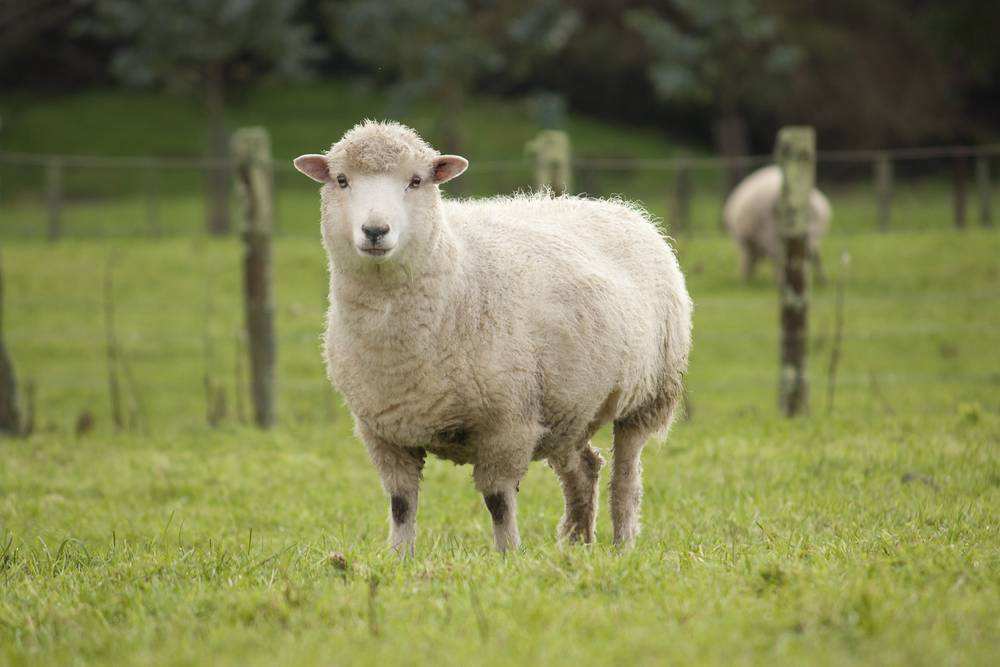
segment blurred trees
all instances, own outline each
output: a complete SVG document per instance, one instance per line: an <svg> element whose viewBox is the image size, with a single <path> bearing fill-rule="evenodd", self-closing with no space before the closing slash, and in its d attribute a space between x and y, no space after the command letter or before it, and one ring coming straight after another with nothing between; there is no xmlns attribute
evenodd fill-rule
<svg viewBox="0 0 1000 667"><path fill-rule="evenodd" d="M566 100L571 109L618 121L660 126L680 140L713 141L719 152L730 154L768 150L779 124L805 122L817 126L823 148L902 145L996 139L1000 133L1000 51L995 45L1000 29L1000 3L966 0L945 3L928 0L842 0L834 4L811 0L325 0L321 11L298 1L256 0L0 0L0 86L65 88L105 82L107 69L132 82L163 82L174 88L199 90L211 117L218 120L233 91L267 73L280 77L300 70L316 50L309 33L316 34L329 57L315 62L323 76L367 74L390 91L395 113L418 99L437 111L440 145L456 151L461 143L458 119L470 91L516 96L546 91ZM81 15L103 38L70 29L75 17ZM223 146L221 122L212 122L214 145Z"/></svg>
<svg viewBox="0 0 1000 667"><path fill-rule="evenodd" d="M501 78L509 84L523 79L529 74L533 59L558 52L576 28L576 13L555 0L532 2L528 0L354 0L329 4L327 13L341 44L349 55L365 65L376 74L377 82L389 88L395 108L402 109L417 100L429 101L437 111L438 134L445 152L461 152L460 119L467 94L485 78Z"/></svg>
<svg viewBox="0 0 1000 667"><path fill-rule="evenodd" d="M746 115L751 108L771 105L780 99L781 88L801 59L800 49L783 34L777 17L763 11L756 0L674 0L665 13L657 13L650 9L631 10L626 19L627 25L643 36L651 54L649 70L657 93L666 100L710 108L715 118L714 125L715 146L718 154L732 158L750 153ZM729 166L729 185L733 186L744 176L742 165L732 159Z"/></svg>
<svg viewBox="0 0 1000 667"><path fill-rule="evenodd" d="M285 79L302 75L321 52L320 46L312 40L312 29L295 19L301 0L96 0L93 13L83 24L84 31L112 41L116 46L111 63L112 72L122 81L137 86L161 84L172 90L199 93L204 104L208 127L208 154L222 163L228 156L228 136L225 124L225 109L235 90L266 77ZM209 231L216 234L228 232L230 225L229 205L230 175L224 168L214 168L208 172L209 204L207 224Z"/></svg>

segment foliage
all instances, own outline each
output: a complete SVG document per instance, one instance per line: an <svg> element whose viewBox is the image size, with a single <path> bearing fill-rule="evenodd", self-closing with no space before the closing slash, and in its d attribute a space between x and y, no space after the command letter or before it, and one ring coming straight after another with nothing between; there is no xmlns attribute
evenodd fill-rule
<svg viewBox="0 0 1000 667"><path fill-rule="evenodd" d="M546 0L539 3L516 0L497 2L477 2L472 0L354 0L348 3L331 5L330 13L341 41L351 56L379 73L379 80L390 87L394 103L394 115L404 111L416 100L430 100L438 104L448 143L460 142L452 120L461 114L465 96L481 78L499 75L511 82L524 74L534 55L558 51L575 29L574 13L561 8L556 0Z"/></svg>
<svg viewBox="0 0 1000 667"><path fill-rule="evenodd" d="M786 78L801 60L801 49L791 43L781 31L777 17L762 10L757 0L673 0L672 5L677 13L672 20L649 10L634 10L628 15L627 23L643 36L653 55L650 73L658 93L668 100L714 106L725 114L769 99L775 85Z"/></svg>
<svg viewBox="0 0 1000 667"><path fill-rule="evenodd" d="M267 75L281 79L301 77L309 63L322 53L311 37L311 28L295 20L302 0L96 0L94 16L81 24L81 29L120 44L112 61L112 70L124 81L137 85L164 83L173 88L190 89L203 84L212 67L223 67L226 81L233 83L246 83Z"/></svg>

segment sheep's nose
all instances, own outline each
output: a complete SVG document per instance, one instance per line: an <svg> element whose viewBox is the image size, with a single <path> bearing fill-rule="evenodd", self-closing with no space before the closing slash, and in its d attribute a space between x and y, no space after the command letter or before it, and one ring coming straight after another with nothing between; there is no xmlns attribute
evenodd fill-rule
<svg viewBox="0 0 1000 667"><path fill-rule="evenodd" d="M381 238L387 234L390 230L389 226L384 224L377 225L363 225L361 229L371 244L378 244Z"/></svg>

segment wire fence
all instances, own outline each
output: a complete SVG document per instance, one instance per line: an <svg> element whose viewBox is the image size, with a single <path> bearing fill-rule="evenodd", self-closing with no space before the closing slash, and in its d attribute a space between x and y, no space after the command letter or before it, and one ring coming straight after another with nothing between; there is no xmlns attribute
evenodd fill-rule
<svg viewBox="0 0 1000 667"><path fill-rule="evenodd" d="M124 157L0 152L0 238L192 235L204 231L209 198L208 183L213 172L232 172L231 161L196 157ZM820 151L817 164L817 184L833 202L835 220L832 233L955 228L994 224L994 195L1000 143L980 146L950 146L877 150ZM721 208L737 174L745 174L772 161L770 154L734 157L694 156L655 158L591 156L581 152L572 157L572 191L593 196L619 195L639 202L664 221L672 234L718 234L721 230ZM314 235L316 219L315 188L292 167L290 158L273 162L276 197L276 230L279 235ZM447 187L454 196L482 196L534 189L534 164L526 159L473 159L470 171Z"/></svg>
<svg viewBox="0 0 1000 667"><path fill-rule="evenodd" d="M26 240L3 253L8 282L5 335L22 379L31 383L31 401L37 401L38 428L83 428L89 413L104 421L116 419L109 405L109 366L121 362L119 409L133 414L122 423L156 424L201 414L208 423L250 422L247 372L237 246L188 242L205 238L209 174L234 168L229 161L200 158L46 155L0 152L0 240ZM970 402L1000 387L1000 369L986 368L968 351L1000 343L1000 320L991 283L934 285L931 278L881 290L862 281L879 277L873 273L848 283L839 401L847 406L880 405L903 411L908 401L923 408L945 395ZM861 252L876 242L851 236L896 231L939 231L993 225L996 168L1000 166L1000 145L819 152L817 181L834 208L833 235L843 235L843 245ZM283 159L274 161L276 235L314 241L287 244L278 256L277 319L279 415L287 422L342 418L343 412L324 375L316 341L326 304L325 261L318 244L316 187ZM760 387L774 388L777 340L773 289L765 285L739 291L735 258L682 257L693 284L707 285L698 295L697 348L690 379L694 404L722 410L760 403ZM720 212L734 172L747 172L771 162L772 156L639 158L577 155L572 161L573 191L595 196L620 195L640 202L663 220L684 254L686 240L720 236ZM534 189L534 164L529 159L473 160L469 172L447 187L452 194L476 196ZM821 395L832 332L834 300L828 290L814 300L811 361L815 391ZM159 243L119 244L118 239L159 239ZM60 244L60 240L80 238L109 243ZM110 324L100 317L110 302L115 316ZM108 354L109 337L115 341L117 363Z"/></svg>

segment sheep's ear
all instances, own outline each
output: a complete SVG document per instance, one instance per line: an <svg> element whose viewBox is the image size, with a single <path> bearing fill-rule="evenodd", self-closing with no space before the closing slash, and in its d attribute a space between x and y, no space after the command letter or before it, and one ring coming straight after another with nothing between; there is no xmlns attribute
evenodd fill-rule
<svg viewBox="0 0 1000 667"><path fill-rule="evenodd" d="M469 163L464 157L453 155L443 155L436 158L432 164L432 170L433 180L437 185L448 181L462 174L467 168Z"/></svg>
<svg viewBox="0 0 1000 667"><path fill-rule="evenodd" d="M317 154L308 154L297 157L293 162L296 169L310 178L318 182L322 183L331 182L331 177L329 171L329 166L325 156Z"/></svg>

